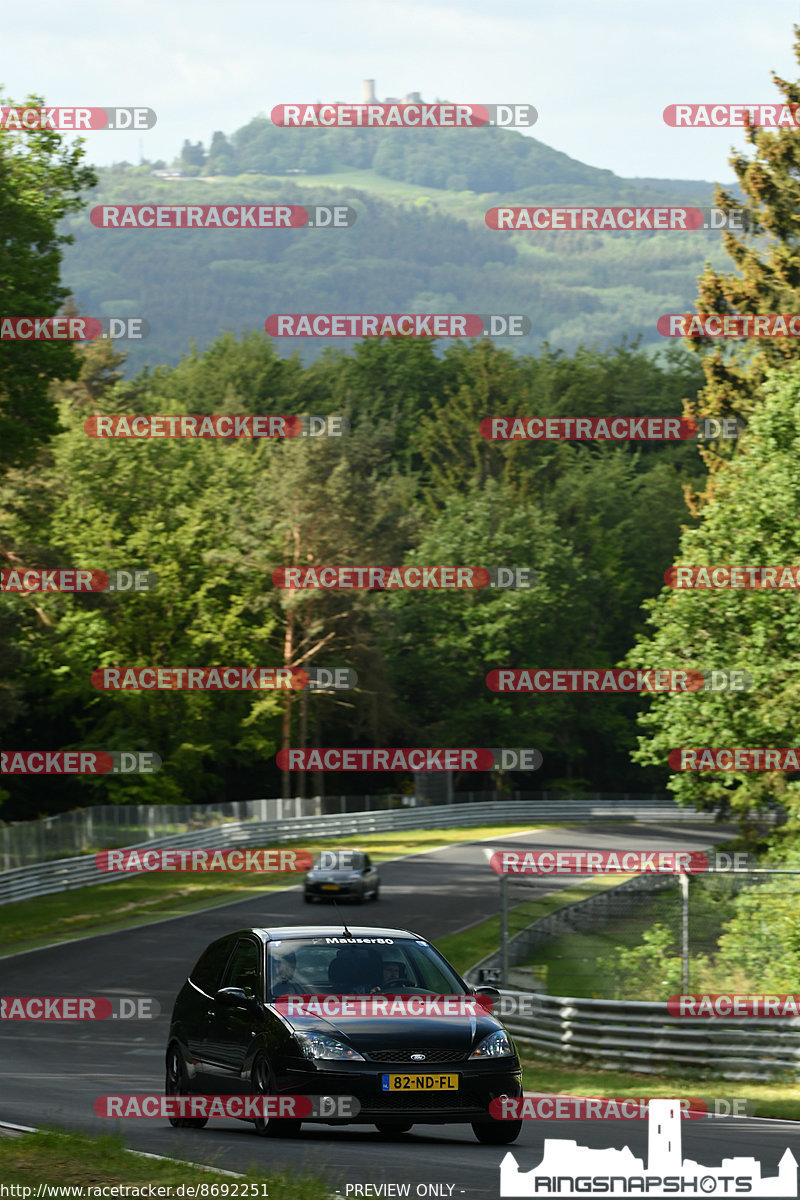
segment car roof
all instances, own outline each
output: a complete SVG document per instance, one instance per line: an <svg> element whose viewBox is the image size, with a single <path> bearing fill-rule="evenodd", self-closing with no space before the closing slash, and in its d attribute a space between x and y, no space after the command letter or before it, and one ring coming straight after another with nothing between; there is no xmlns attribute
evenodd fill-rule
<svg viewBox="0 0 800 1200"><path fill-rule="evenodd" d="M249 929L232 932L255 934L265 942L276 940L328 937L347 937L348 933L356 940L361 937L374 938L412 939L426 941L421 935L409 930L387 928L383 927L345 926L341 923L326 925L300 925L264 928L253 927Z"/></svg>

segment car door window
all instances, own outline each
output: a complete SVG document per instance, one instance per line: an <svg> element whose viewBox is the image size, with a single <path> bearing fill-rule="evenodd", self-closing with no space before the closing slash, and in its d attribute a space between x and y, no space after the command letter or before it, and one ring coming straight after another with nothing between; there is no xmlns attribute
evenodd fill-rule
<svg viewBox="0 0 800 1200"><path fill-rule="evenodd" d="M201 956L190 975L191 982L208 996L213 996L221 985L221 979L233 946L233 939L229 936L215 942L208 946Z"/></svg>
<svg viewBox="0 0 800 1200"><path fill-rule="evenodd" d="M249 939L238 941L224 975L221 987L236 987L244 989L248 994L263 1000L262 976L260 962L260 953L258 945Z"/></svg>

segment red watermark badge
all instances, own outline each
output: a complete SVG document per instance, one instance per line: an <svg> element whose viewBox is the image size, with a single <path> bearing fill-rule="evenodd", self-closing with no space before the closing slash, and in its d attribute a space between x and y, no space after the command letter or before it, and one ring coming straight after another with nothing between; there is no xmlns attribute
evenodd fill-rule
<svg viewBox="0 0 800 1200"><path fill-rule="evenodd" d="M703 227L703 212L697 208L675 207L525 207L493 207L485 213L485 223L488 228L496 230L671 230L689 230Z"/></svg>
<svg viewBox="0 0 800 1200"><path fill-rule="evenodd" d="M95 863L99 871L128 873L141 872L170 872L257 871L262 873L308 871L313 865L314 857L309 851L290 849L143 849L141 848L103 850L95 855Z"/></svg>
<svg viewBox="0 0 800 1200"><path fill-rule="evenodd" d="M667 1009L670 1015L681 1017L776 1018L800 1018L800 994L682 994L670 997L667 1002Z"/></svg>
<svg viewBox="0 0 800 1200"><path fill-rule="evenodd" d="M687 771L776 771L791 772L800 770L800 747L788 748L717 748L704 747L700 748L677 748L670 751L667 762L674 770Z"/></svg>
<svg viewBox="0 0 800 1200"><path fill-rule="evenodd" d="M797 590L800 586L800 565L762 566L705 565L701 566L682 565L668 568L663 575L666 585L675 589L693 590L708 589L761 589L765 590L776 589Z"/></svg>
<svg viewBox="0 0 800 1200"><path fill-rule="evenodd" d="M281 1014L287 1017L313 1017L324 1020L337 1019L343 1017L360 1017L371 1019L382 1017L395 1018L476 1018L491 1012L493 1007L493 997L486 995L435 994L428 995L379 994L377 987L376 993L368 995L287 995L276 997L272 1002Z"/></svg>
<svg viewBox="0 0 800 1200"><path fill-rule="evenodd" d="M798 124L798 112L800 108L797 104L741 103L720 103L690 104L672 103L663 109L664 124L677 128L721 128L754 126L772 128L796 128Z"/></svg>
<svg viewBox="0 0 800 1200"><path fill-rule="evenodd" d="M591 851L587 850L531 851L502 850L491 854L490 867L496 874L553 875L583 875L623 873L630 874L650 874L703 873L709 870L709 859L705 853L693 851Z"/></svg>
<svg viewBox="0 0 800 1200"><path fill-rule="evenodd" d="M486 685L491 691L507 693L640 693L722 691L746 691L752 686L752 677L747 673L738 669L716 670L685 669L679 670L666 668L646 670L624 669L505 669L495 668L486 675Z"/></svg>

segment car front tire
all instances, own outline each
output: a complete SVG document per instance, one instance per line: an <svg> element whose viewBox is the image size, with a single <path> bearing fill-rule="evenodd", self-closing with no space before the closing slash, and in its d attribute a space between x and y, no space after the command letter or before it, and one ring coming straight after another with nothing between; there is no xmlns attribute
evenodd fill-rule
<svg viewBox="0 0 800 1200"><path fill-rule="evenodd" d="M513 1120L495 1121L473 1122L472 1128L477 1140L483 1144L494 1145L506 1145L515 1141L519 1135L523 1124L521 1120Z"/></svg>
<svg viewBox="0 0 800 1200"><path fill-rule="evenodd" d="M276 1118L256 1117L254 1122L256 1133L266 1137L289 1137L296 1136L300 1131L302 1120L294 1118ZM274 1094L274 1078L266 1057L262 1054L256 1058L251 1073L251 1087L253 1095L267 1095Z"/></svg>
<svg viewBox="0 0 800 1200"><path fill-rule="evenodd" d="M168 1050L165 1086L165 1095L169 1096L178 1095L189 1095L188 1075L183 1057L177 1044L173 1043ZM171 1126L178 1128L203 1128L207 1123L208 1118L168 1117Z"/></svg>

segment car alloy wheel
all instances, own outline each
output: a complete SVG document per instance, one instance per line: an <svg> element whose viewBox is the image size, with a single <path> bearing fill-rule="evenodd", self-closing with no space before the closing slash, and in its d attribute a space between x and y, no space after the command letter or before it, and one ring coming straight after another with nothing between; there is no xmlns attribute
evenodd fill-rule
<svg viewBox="0 0 800 1200"><path fill-rule="evenodd" d="M300 1131L302 1123L300 1119L292 1118L276 1118L256 1117L254 1121L256 1132L261 1136L273 1137L278 1136L296 1136ZM252 1095L267 1095L274 1094L274 1083L273 1076L266 1057L261 1053L255 1060L251 1073Z"/></svg>
<svg viewBox="0 0 800 1200"><path fill-rule="evenodd" d="M522 1127L522 1120L510 1120L496 1121L492 1120L484 1122L472 1122L472 1128L478 1141L484 1144L495 1145L504 1145L512 1143L520 1134Z"/></svg>
<svg viewBox="0 0 800 1200"><path fill-rule="evenodd" d="M189 1095L188 1076L185 1064L178 1046L174 1042L168 1050L165 1086L165 1095L170 1096L181 1095ZM172 1126L178 1128L203 1128L207 1123L208 1118L170 1117L169 1121Z"/></svg>

